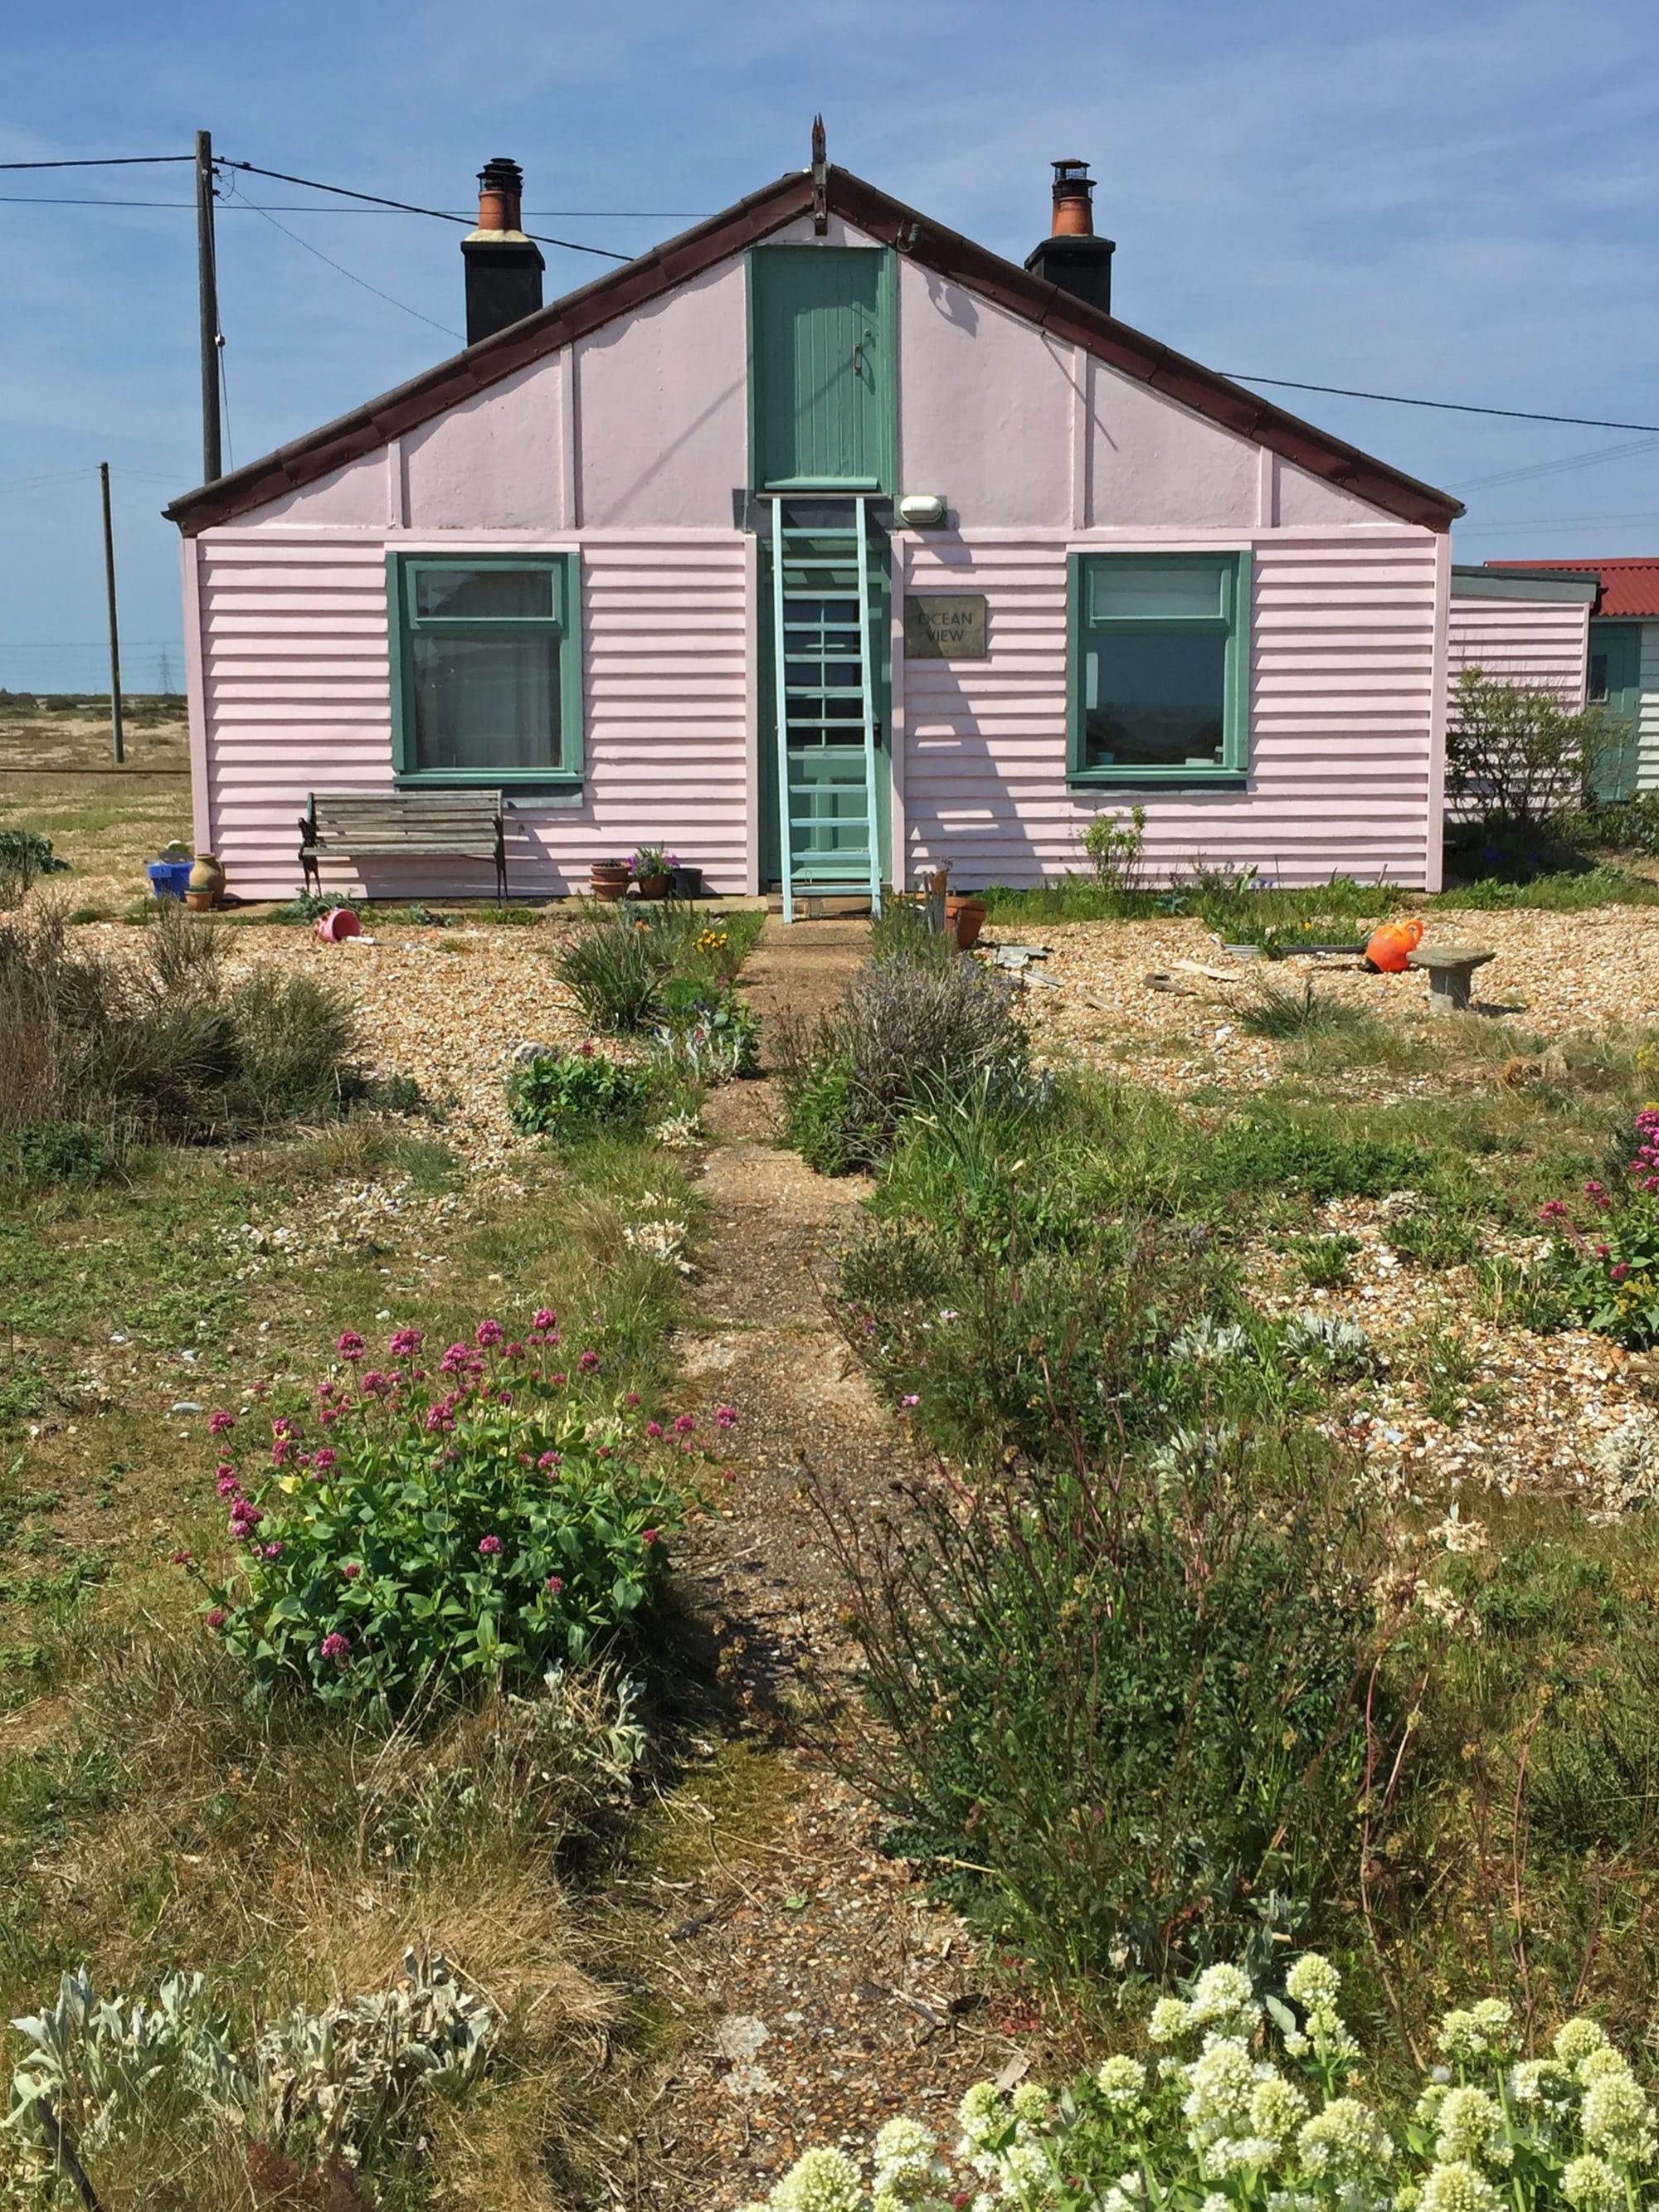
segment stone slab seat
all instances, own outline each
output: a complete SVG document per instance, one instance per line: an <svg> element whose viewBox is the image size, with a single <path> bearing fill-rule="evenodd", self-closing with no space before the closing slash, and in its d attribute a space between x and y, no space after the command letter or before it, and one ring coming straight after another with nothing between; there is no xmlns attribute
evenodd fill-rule
<svg viewBox="0 0 1659 2212"><path fill-rule="evenodd" d="M1474 969L1497 957L1493 951L1456 945L1419 946L1409 955L1409 966L1430 974L1430 1012L1448 1015L1469 1010L1472 982Z"/></svg>
<svg viewBox="0 0 1659 2212"><path fill-rule="evenodd" d="M444 790L308 794L307 814L300 819L300 858L307 886L320 892L319 863L324 860L427 855L489 860L495 867L499 899L507 900L506 817L510 811L499 791Z"/></svg>

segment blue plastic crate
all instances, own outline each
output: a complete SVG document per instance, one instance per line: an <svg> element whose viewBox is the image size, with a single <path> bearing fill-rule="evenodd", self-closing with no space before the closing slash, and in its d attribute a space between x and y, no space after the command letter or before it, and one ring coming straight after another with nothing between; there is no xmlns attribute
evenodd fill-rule
<svg viewBox="0 0 1659 2212"><path fill-rule="evenodd" d="M156 898L184 902L193 863L190 859L178 861L159 860L147 864L146 872Z"/></svg>

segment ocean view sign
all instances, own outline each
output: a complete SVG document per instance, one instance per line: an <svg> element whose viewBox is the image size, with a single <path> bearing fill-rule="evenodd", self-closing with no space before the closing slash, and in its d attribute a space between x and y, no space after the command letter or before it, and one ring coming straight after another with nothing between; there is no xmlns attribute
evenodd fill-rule
<svg viewBox="0 0 1659 2212"><path fill-rule="evenodd" d="M988 658L987 628L987 597L982 594L927 594L907 596L905 602L905 650L908 658L951 660Z"/></svg>

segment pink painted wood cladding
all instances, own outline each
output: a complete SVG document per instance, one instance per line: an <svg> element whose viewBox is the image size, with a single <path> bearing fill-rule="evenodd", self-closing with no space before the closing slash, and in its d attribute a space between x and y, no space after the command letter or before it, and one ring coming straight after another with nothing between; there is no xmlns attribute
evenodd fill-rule
<svg viewBox="0 0 1659 2212"><path fill-rule="evenodd" d="M976 663L907 663L905 808L913 871L949 859L961 880L1027 885L1084 865L1080 836L1095 813L1146 803L1146 862L1156 878L1203 862L1256 868L1282 882L1318 881L1337 871L1420 886L1429 868L1437 568L1434 541L1423 532L1296 538L1255 537L1250 777L1248 790L1164 795L1145 790L1068 792L1065 780L1066 548L1029 544L913 550L908 568L912 588L985 591L989 603L989 657Z"/></svg>
<svg viewBox="0 0 1659 2212"><path fill-rule="evenodd" d="M1449 681L1454 690L1463 668L1477 665L1501 681L1556 690L1575 708L1584 703L1587 676L1589 605L1584 603L1458 595L1455 587L1450 604L1448 642Z"/></svg>
<svg viewBox="0 0 1659 2212"><path fill-rule="evenodd" d="M615 542L586 547L583 556L584 689L588 775L580 805L520 807L520 834L509 842L510 886L529 896L585 889L590 860L626 854L637 842L661 841L703 868L716 890L741 890L747 878L746 564L743 540L730 533L722 542ZM204 699L210 731L208 830L234 888L244 896L286 896L298 888L296 822L310 790L384 790L392 781L384 539L240 531L205 535L201 544ZM366 887L341 864L329 869L325 886L396 895L441 886L454 894L493 892L492 872L444 861L399 877L390 863Z"/></svg>

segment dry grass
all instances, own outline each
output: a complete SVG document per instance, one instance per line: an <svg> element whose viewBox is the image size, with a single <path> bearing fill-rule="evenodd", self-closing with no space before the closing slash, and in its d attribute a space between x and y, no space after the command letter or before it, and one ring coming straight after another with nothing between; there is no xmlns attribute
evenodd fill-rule
<svg viewBox="0 0 1659 2212"><path fill-rule="evenodd" d="M149 892L143 866L171 841L191 835L187 726L180 709L160 719L136 718L125 732L125 767L164 774L111 776L108 723L94 714L10 710L0 714L0 826L32 829L52 839L58 857L70 862L70 872L45 879L79 910L97 908L112 917Z"/></svg>

